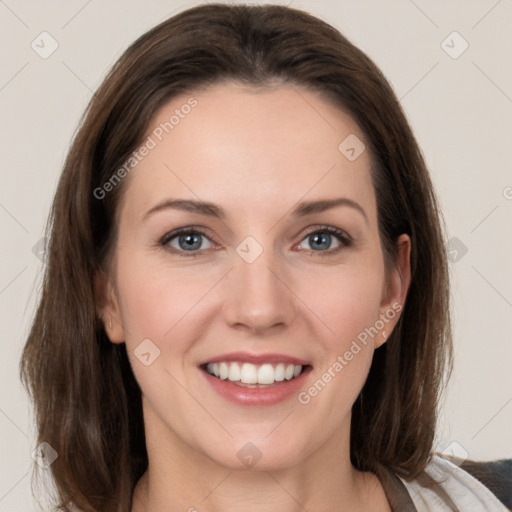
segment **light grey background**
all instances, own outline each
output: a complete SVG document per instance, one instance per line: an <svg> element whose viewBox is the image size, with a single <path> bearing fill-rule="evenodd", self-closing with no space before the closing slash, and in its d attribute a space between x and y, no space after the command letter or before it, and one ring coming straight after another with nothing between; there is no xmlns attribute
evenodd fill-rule
<svg viewBox="0 0 512 512"><path fill-rule="evenodd" d="M307 10L336 26L375 61L394 86L430 167L451 236L459 239L451 244L452 267L456 355L455 370L443 409L437 447L478 459L512 458L512 374L511 370L512 256L512 177L510 160L512 107L512 0L453 1L399 0L385 2L353 0L295 0L289 5ZM97 0L45 1L0 0L0 67L1 151L0 227L2 235L0 277L1 352L0 421L0 511L37 510L30 493L31 453L35 446L28 400L18 380L18 361L33 312L42 265L32 250L42 236L44 224L68 146L84 107L114 61L135 38L164 19L198 2L178 2L166 0L101 2ZM47 59L38 54L51 49L51 38L39 35L46 30L59 46Z"/></svg>

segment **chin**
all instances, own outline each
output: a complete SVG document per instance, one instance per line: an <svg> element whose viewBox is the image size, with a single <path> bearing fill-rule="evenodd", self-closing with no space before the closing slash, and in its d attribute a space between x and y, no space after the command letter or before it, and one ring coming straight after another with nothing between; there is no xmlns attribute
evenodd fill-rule
<svg viewBox="0 0 512 512"><path fill-rule="evenodd" d="M305 451L297 441L296 437L289 436L290 444L289 446L282 444L276 439L272 440L264 439L259 440L252 435L252 441L247 437L234 439L225 444L219 443L212 444L217 448L214 452L209 449L204 452L209 458L217 464L230 470L239 471L274 471L284 469L295 466L303 460Z"/></svg>

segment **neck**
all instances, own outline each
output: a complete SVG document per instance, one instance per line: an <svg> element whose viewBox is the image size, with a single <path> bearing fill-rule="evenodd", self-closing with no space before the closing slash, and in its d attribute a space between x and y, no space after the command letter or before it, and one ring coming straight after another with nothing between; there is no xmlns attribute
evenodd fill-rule
<svg viewBox="0 0 512 512"><path fill-rule="evenodd" d="M242 509L246 512L262 512L279 510L283 512L295 512L300 509L315 512L334 510L341 512L371 510L391 511L382 487L374 475L357 471L350 463L349 427L350 417L340 435L334 438L313 453L307 455L296 466L262 470L254 468L239 470L223 466L188 445L178 438L164 425L153 417L149 423L151 427L146 429L146 441L149 462L147 470L137 484L133 496L132 512L234 512Z"/></svg>

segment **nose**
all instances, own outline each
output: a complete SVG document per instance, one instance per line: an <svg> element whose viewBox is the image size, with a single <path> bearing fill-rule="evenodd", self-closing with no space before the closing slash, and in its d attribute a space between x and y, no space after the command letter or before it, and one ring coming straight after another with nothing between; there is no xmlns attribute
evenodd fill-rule
<svg viewBox="0 0 512 512"><path fill-rule="evenodd" d="M228 276L225 285L224 305L223 309L226 321L231 327L244 328L254 332L262 332L274 328L289 326L293 321L296 314L296 298L281 265L276 262L272 252L264 251L255 261L249 262L235 254L234 265Z"/></svg>

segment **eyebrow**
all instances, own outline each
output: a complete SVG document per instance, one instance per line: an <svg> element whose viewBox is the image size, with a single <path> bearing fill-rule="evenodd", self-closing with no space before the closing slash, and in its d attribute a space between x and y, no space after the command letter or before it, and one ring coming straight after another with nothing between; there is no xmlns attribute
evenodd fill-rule
<svg viewBox="0 0 512 512"><path fill-rule="evenodd" d="M166 199L151 208L143 215L142 220L146 219L151 215L157 212L168 209L175 209L204 215L217 218L224 220L227 216L223 208L213 203L196 200L174 199ZM317 213L320 213L336 207L344 206L353 208L360 213L368 225L368 218L365 211L358 202L348 198L342 197L340 198L305 201L300 203L294 207L291 213L292 216L298 218Z"/></svg>

